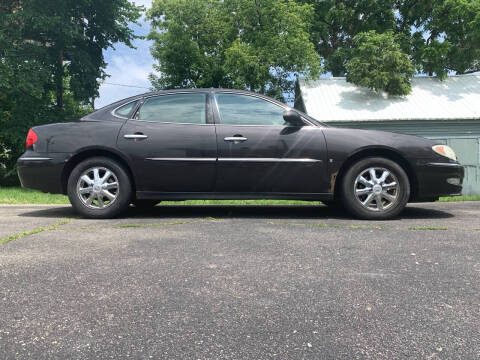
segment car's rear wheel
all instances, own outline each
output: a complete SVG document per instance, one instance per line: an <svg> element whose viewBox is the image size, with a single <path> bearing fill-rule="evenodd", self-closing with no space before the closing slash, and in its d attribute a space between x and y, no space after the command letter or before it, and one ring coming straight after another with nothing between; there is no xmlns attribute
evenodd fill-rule
<svg viewBox="0 0 480 360"><path fill-rule="evenodd" d="M371 157L360 160L348 169L342 180L341 189L341 194L342 202L347 210L355 216L363 219L376 220L380 220L389 219L398 215L405 207L408 201L410 194L410 184L407 174L401 166L393 161L385 158L377 157Z"/></svg>
<svg viewBox="0 0 480 360"><path fill-rule="evenodd" d="M131 201L132 193L132 188L130 179L126 170L118 163L110 158L102 157L95 157L83 161L74 168L69 177L67 188L68 197L75 210L83 216L89 218L112 218L118 216L127 209Z"/></svg>

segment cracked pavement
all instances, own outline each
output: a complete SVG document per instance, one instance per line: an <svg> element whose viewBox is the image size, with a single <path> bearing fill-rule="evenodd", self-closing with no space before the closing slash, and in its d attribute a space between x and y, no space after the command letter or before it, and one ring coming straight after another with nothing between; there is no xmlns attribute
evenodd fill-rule
<svg viewBox="0 0 480 360"><path fill-rule="evenodd" d="M11 239L0 245L0 359L317 359L480 359L480 202L410 204L400 218L390 221L359 221L323 206L243 206L160 206L148 211L130 210L126 217L113 220L80 220L69 206L0 206L0 240Z"/></svg>

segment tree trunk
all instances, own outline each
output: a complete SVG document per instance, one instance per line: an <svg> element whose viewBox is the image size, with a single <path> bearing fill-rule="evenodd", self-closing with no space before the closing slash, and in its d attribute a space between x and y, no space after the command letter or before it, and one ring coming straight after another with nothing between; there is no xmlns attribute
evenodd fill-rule
<svg viewBox="0 0 480 360"><path fill-rule="evenodd" d="M64 75L63 66L63 50L60 50L59 57L58 62L59 60L58 66L57 77L56 81L57 91L57 108L60 110L64 109L63 108L63 79Z"/></svg>

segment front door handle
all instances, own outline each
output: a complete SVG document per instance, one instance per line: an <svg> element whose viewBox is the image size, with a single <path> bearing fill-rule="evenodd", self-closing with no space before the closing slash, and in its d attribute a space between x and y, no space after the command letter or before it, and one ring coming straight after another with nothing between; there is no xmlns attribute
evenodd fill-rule
<svg viewBox="0 0 480 360"><path fill-rule="evenodd" d="M137 133L133 134L128 134L124 135L124 138L127 139L140 140L149 138L148 137L148 136L141 133Z"/></svg>
<svg viewBox="0 0 480 360"><path fill-rule="evenodd" d="M239 136L235 136L233 137L226 137L225 136L224 141L229 142L240 143L248 140L248 138Z"/></svg>

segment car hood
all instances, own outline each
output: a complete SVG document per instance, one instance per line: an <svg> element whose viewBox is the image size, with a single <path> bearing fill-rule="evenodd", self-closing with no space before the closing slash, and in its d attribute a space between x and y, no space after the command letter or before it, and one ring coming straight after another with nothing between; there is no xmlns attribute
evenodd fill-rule
<svg viewBox="0 0 480 360"><path fill-rule="evenodd" d="M401 154L408 158L431 158L436 156L431 147L439 143L428 139L415 136L383 131L373 130L366 130L347 128L328 127L324 129L324 133L329 151L333 151L342 153L347 156L362 150L372 148L382 148L391 150Z"/></svg>

